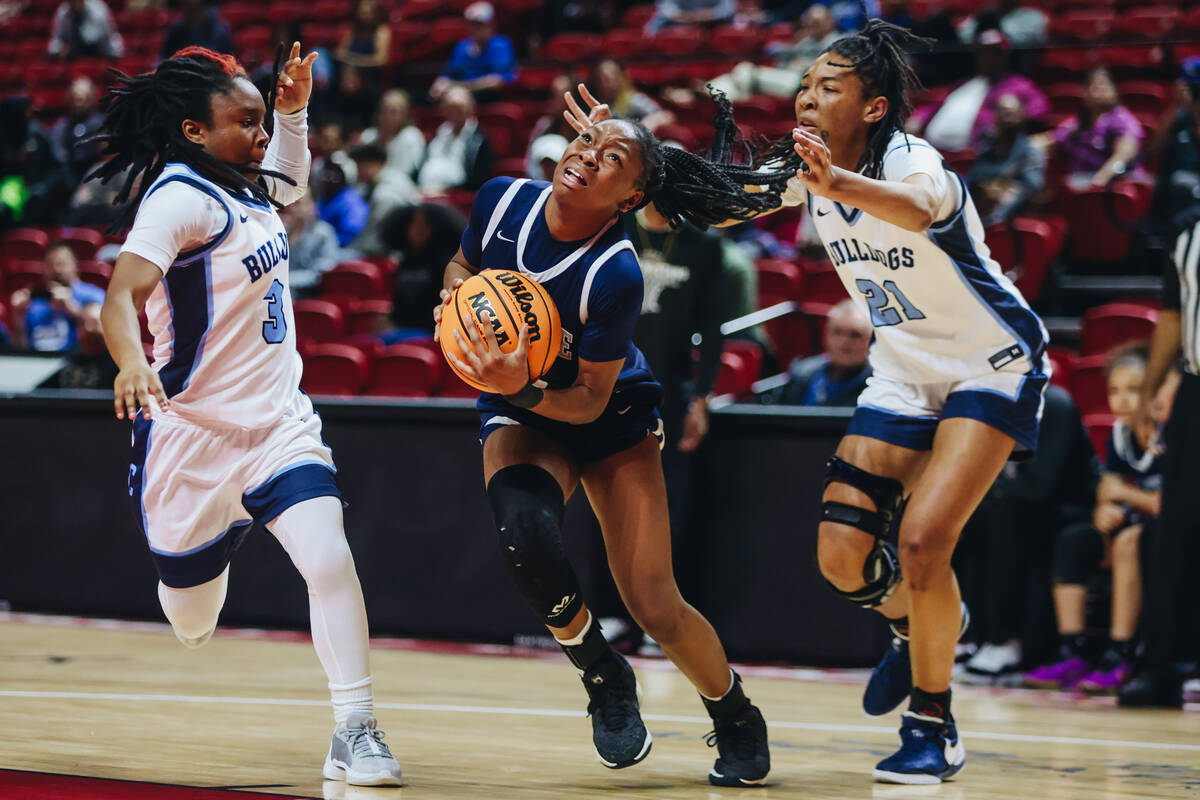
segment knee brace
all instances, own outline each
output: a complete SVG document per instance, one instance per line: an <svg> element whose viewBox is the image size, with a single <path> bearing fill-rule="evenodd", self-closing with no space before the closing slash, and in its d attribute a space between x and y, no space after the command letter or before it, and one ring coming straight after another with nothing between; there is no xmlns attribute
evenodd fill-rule
<svg viewBox="0 0 1200 800"><path fill-rule="evenodd" d="M561 534L564 505L563 493L554 477L544 469L530 464L519 464L500 469L488 483L487 491L499 535L502 555L508 569L525 600L546 624L552 627L565 627L583 607L578 580L565 555Z"/></svg>
<svg viewBox="0 0 1200 800"><path fill-rule="evenodd" d="M1054 583L1083 585L1088 583L1104 556L1105 550L1104 538L1089 524L1081 523L1066 528L1059 533L1054 542Z"/></svg>
<svg viewBox="0 0 1200 800"><path fill-rule="evenodd" d="M875 545L864 564L863 577L866 586L849 592L839 589L830 583L835 592L863 608L874 608L886 602L902 579L896 543L900 521L907 500L903 496L903 486L899 481L867 472L833 455L827 463L825 486L835 482L847 484L867 494L877 507L875 511L836 501L824 501L822 508L822 521L855 527L875 537Z"/></svg>

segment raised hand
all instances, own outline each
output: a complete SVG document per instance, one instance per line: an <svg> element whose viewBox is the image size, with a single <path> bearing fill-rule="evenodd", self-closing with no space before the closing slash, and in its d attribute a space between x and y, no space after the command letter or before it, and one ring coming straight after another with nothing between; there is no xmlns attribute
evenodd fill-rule
<svg viewBox="0 0 1200 800"><path fill-rule="evenodd" d="M298 41L293 43L290 54L277 79L278 83L275 105L275 110L281 114L291 114L306 107L312 92L312 65L318 56L315 50L302 59L300 55L301 45Z"/></svg>
<svg viewBox="0 0 1200 800"><path fill-rule="evenodd" d="M578 134L599 122L611 118L612 114L608 105L600 103L592 94L584 84L580 83L577 87L581 96L588 105L589 109L587 114L581 108L571 92L564 93L564 98L568 107L563 113L565 119Z"/></svg>
<svg viewBox="0 0 1200 800"><path fill-rule="evenodd" d="M491 387L497 394L508 395L519 393L529 382L530 378L527 355L529 338L529 328L523 325L519 333L517 347L509 353L504 353L500 348L492 328L492 317L485 311L479 318L483 332L482 338L476 325L468 323L466 337L455 327L453 334L463 355L461 360L447 352L447 357L454 366L465 374Z"/></svg>
<svg viewBox="0 0 1200 800"><path fill-rule="evenodd" d="M796 175L813 195L822 196L827 194L835 179L834 167L832 163L829 149L821 137L809 130L801 128L795 128L792 133L795 151L805 162L808 168L797 171Z"/></svg>

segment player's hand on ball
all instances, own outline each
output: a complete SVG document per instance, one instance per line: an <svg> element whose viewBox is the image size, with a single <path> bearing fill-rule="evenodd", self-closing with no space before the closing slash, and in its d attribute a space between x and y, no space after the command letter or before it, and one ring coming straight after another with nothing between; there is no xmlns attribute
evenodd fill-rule
<svg viewBox="0 0 1200 800"><path fill-rule="evenodd" d="M829 192L835 178L830 152L823 139L811 130L796 127L792 132L795 152L804 160L808 168L797 171L796 175L813 195L824 196Z"/></svg>
<svg viewBox="0 0 1200 800"><path fill-rule="evenodd" d="M477 326L472 324L466 325L467 337L456 328L453 333L456 341L463 354L463 361L448 352L447 357L456 368L477 381L487 385L496 393L503 395L517 394L529 383L530 377L527 353L530 333L528 327L523 325L520 329L516 348L507 354L502 351L492 328L490 315L485 311L479 318L484 331L482 337Z"/></svg>
<svg viewBox="0 0 1200 800"><path fill-rule="evenodd" d="M441 302L433 308L433 317L435 325L433 336L434 341L439 341L441 319L444 310L452 301L453 292L463 283L463 279L456 279L452 282L450 290L442 289L440 293Z"/></svg>
<svg viewBox="0 0 1200 800"><path fill-rule="evenodd" d="M585 114L570 91L563 94L568 107L563 113L565 119L577 133L581 133L588 128L597 123L611 118L612 114L609 105L600 103L592 94L584 84L580 83L578 87L580 94L589 107L589 111Z"/></svg>
<svg viewBox="0 0 1200 800"><path fill-rule="evenodd" d="M312 92L312 65L318 56L315 50L302 59L300 58L301 45L298 41L293 43L290 54L279 75L275 106L275 110L282 115L294 113L306 107Z"/></svg>
<svg viewBox="0 0 1200 800"><path fill-rule="evenodd" d="M145 419L150 420L152 415L150 400L152 395L163 410L169 408L170 403L158 374L148 364L138 363L120 370L114 382L114 405L116 418L135 420L140 406Z"/></svg>

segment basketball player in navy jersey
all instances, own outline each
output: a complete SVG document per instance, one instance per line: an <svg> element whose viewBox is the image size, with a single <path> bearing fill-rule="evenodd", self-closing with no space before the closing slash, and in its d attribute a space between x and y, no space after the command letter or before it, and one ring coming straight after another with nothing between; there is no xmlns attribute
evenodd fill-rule
<svg viewBox="0 0 1200 800"><path fill-rule="evenodd" d="M708 778L715 785L750 786L764 783L769 767L766 727L760 712L747 698L712 626L680 596L672 570L668 509L660 456L662 423L657 408L662 391L631 339L642 302L643 281L634 249L617 217L653 200L702 225L722 215L729 205L713 198L731 192L739 209L777 205L781 182L772 196L746 197L737 171L661 145L643 126L629 120L611 119L586 127L568 147L550 182L496 178L481 187L459 251L445 269L443 299L464 279L484 269L511 269L539 282L552 295L561 316L564 340L557 360L541 379L531 382L525 356L531 332L523 327L516 350L503 354L485 317L483 335L469 325L467 339L455 332L465 360L453 362L458 369L495 389L479 398L485 480L505 562L515 584L579 670L590 700L594 744L601 761L614 770L639 763L651 748L651 737L640 717L633 670L608 644L583 600L576 575L564 554L560 531L565 501L581 482L601 525L615 582L633 616L696 687L712 719L719 756Z"/></svg>

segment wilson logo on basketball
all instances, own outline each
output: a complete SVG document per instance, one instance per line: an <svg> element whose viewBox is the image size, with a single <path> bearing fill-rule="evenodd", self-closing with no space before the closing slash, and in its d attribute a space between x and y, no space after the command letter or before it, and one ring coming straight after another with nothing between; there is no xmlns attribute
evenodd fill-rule
<svg viewBox="0 0 1200 800"><path fill-rule="evenodd" d="M496 281L507 288L511 297L516 301L525 322L529 329L529 342L535 342L541 340L541 330L538 316L533 309L534 293L528 288L523 280L515 274L511 273L501 273L496 276Z"/></svg>
<svg viewBox="0 0 1200 800"><path fill-rule="evenodd" d="M477 320L482 324L482 315L486 312L489 317L498 345L502 346L509 341L509 334L505 331L501 322L483 291L469 297L469 302Z"/></svg>

